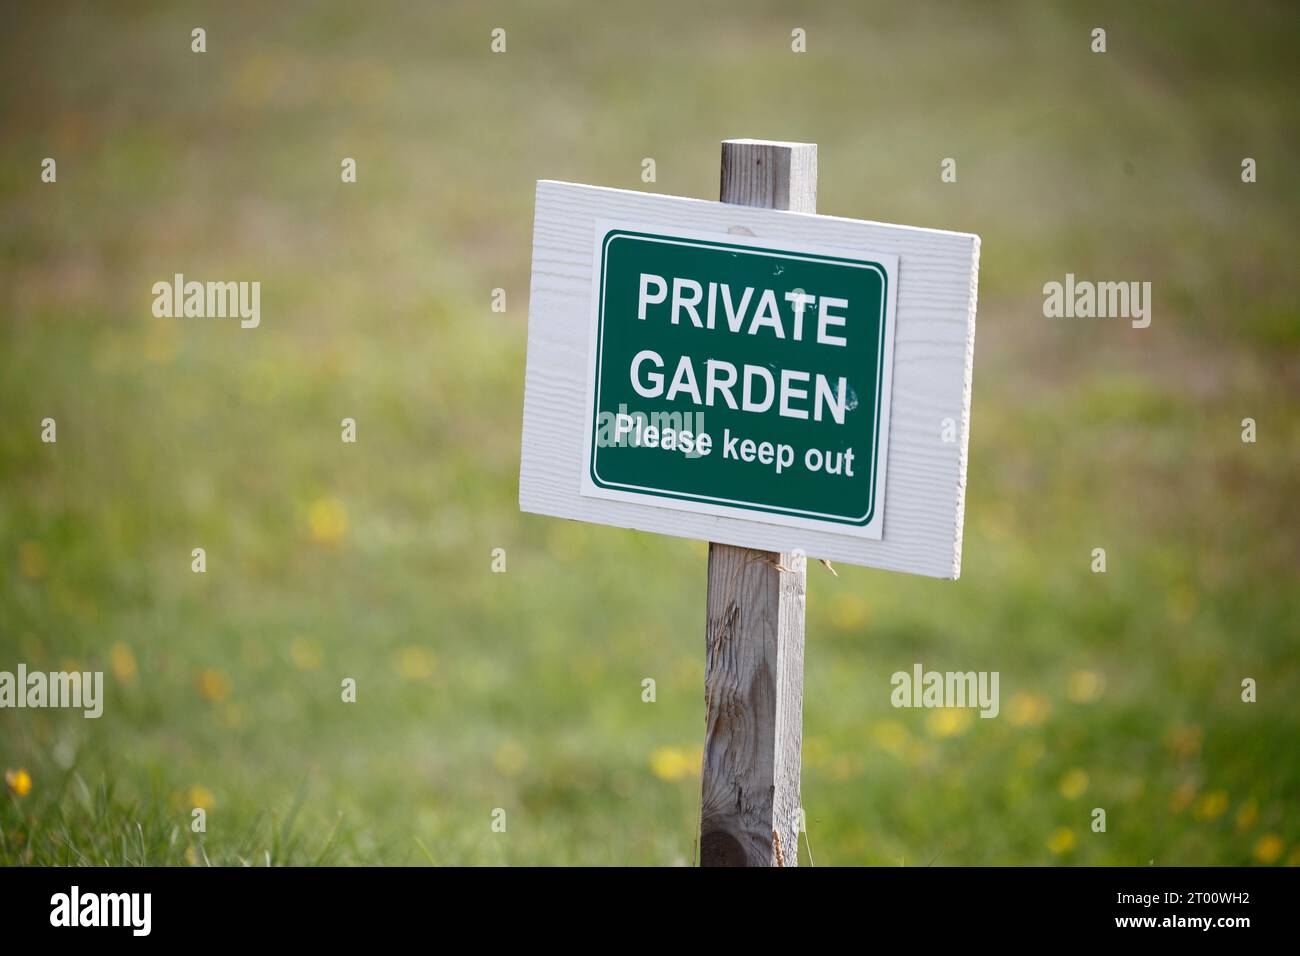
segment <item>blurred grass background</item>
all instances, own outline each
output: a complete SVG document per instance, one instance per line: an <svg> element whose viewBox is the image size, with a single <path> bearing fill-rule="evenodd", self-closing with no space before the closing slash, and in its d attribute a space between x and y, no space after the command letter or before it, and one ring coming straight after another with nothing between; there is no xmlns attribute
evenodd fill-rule
<svg viewBox="0 0 1300 956"><path fill-rule="evenodd" d="M1296 229L1296 6L1285 3L1042 4L518 3L57 3L6 7L0 81L0 667L104 669L108 702L98 722L68 711L0 711L0 862L685 864L693 861L703 720L704 544L519 514L516 497L534 180L545 177L715 199L720 139L737 136L818 142L822 213L979 232L983 245L963 578L955 584L848 567L809 570L803 795L816 864L1267 864L1300 862L1300 715ZM1001 671L1002 716L890 708L890 674L920 661L929 669ZM195 279L262 280L262 325L153 318L151 285L178 272ZM1086 279L1152 281L1153 324L1042 318L1042 285L1069 272ZM358 444L339 442L341 418L358 420ZM1089 52L1092 27L1108 29L1108 53ZM358 159L358 183L339 182L343 156ZM957 158L958 183L939 182L941 158ZM43 157L58 159L57 185L39 182ZM58 420L57 446L38 441L44 417ZM191 548L207 548L208 573L190 573ZM1242 157L1258 160L1259 183L1240 182ZM507 29L507 54L488 52L493 27ZM1258 703L1240 702L1241 678L1259 681ZM189 832L194 806L208 809L207 834ZM1107 548L1108 573L1090 573L1092 548ZM358 703L340 703L342 678L357 679ZM190 52L192 27L207 29L207 54ZM792 28L807 30L808 53L790 53ZM1090 832L1091 808L1106 808L1108 832ZM1258 443L1239 440L1245 416L1258 420ZM658 182L640 183L642 158L656 159ZM507 289L508 312L489 310L494 287ZM496 547L507 549L508 573L490 573ZM657 680L657 702L641 702L642 678ZM495 807L507 810L507 833L490 831Z"/></svg>

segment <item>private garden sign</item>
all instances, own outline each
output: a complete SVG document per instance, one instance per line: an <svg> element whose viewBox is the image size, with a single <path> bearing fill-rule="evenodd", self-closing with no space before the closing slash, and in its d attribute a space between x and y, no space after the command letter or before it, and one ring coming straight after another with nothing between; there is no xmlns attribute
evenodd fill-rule
<svg viewBox="0 0 1300 956"><path fill-rule="evenodd" d="M804 815L800 792L806 556L947 578L960 574L980 239L967 234L816 215L816 145L730 139L722 144L721 203L550 181L537 183L520 476L522 511L710 541L705 622L705 725L697 857L702 866L797 864Z"/></svg>
<svg viewBox="0 0 1300 956"><path fill-rule="evenodd" d="M887 455L897 257L889 254L602 221L596 225L582 494L647 505L881 538Z"/></svg>
<svg viewBox="0 0 1300 956"><path fill-rule="evenodd" d="M798 550L819 558L946 578L959 576L974 343L978 236L746 205L549 181L537 183L520 476L520 505L526 511L778 552ZM810 145L727 142L747 164L815 150ZM771 166L744 166L744 174L766 188ZM790 204L774 191L766 205Z"/></svg>

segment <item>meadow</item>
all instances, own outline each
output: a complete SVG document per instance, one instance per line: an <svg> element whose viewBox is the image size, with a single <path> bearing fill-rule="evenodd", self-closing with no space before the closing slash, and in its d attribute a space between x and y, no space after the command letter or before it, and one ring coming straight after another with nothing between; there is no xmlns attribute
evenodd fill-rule
<svg viewBox="0 0 1300 956"><path fill-rule="evenodd" d="M705 544L519 513L517 496L533 191L541 177L716 199L720 139L740 136L818 143L819 212L979 233L982 245L963 570L957 582L809 563L802 789L808 824L801 865L1300 865L1300 456L1300 317L1296 280L1296 6L1287 3L907 4L662 3L59 3L11 9L0 51L0 669L104 671L104 713L0 710L0 864L522 864L689 865L695 858L703 729ZM151 287L174 276L261 282L260 323L154 317ZM1000 672L1000 715L891 706L891 674L925 669ZM1043 287L1070 274L1093 281L1151 281L1151 322L1043 316ZM356 420L357 443L340 442L341 419ZM507 29L506 53L488 49L494 27ZM1095 26L1107 28L1107 52L1089 50ZM57 182L41 182L42 158L57 159ZM357 182L341 182L342 158L356 158ZM193 27L207 29L206 53L191 52ZM793 28L806 29L807 53L790 51ZM940 181L943 158L956 158L957 182ZM41 442L43 419L57 421L57 443Z"/></svg>

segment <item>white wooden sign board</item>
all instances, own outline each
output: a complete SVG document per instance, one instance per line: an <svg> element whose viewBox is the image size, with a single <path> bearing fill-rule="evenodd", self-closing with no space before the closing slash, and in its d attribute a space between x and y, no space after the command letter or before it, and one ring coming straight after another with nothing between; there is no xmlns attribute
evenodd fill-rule
<svg viewBox="0 0 1300 956"><path fill-rule="evenodd" d="M551 181L538 182L536 199L520 480L520 507L524 511L772 551L801 549L811 557L953 579L960 569L975 322L979 237L972 235ZM882 437L883 510L864 537L862 529L796 526L729 508L683 507L636 496L594 497L586 466L590 452L595 305L600 288L599 236L615 222L672 235L731 237L753 246L823 250L888 260L894 271L891 369L886 370L888 433ZM945 419L956 422L956 440L944 441Z"/></svg>

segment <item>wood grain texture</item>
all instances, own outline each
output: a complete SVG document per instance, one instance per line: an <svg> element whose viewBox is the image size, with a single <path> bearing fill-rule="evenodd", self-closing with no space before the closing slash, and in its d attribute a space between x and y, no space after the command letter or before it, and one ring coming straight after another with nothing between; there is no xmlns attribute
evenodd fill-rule
<svg viewBox="0 0 1300 956"><path fill-rule="evenodd" d="M705 691L706 733L703 753L700 840L700 866L797 866L798 857L806 574L806 559L802 553L783 554L711 542L708 566ZM816 212L816 145L743 141L722 142L721 201L782 209L798 203L798 211Z"/></svg>
<svg viewBox="0 0 1300 956"><path fill-rule="evenodd" d="M712 544L709 551L706 646L706 729L702 778L700 866L797 866L800 761L801 745L806 559L801 553L783 554Z"/></svg>
<svg viewBox="0 0 1300 956"><path fill-rule="evenodd" d="M816 212L817 144L775 142L741 139L722 141L720 196L722 202L757 207L808 213Z"/></svg>
<svg viewBox="0 0 1300 956"><path fill-rule="evenodd" d="M778 552L800 549L814 557L944 578L957 578L960 568L979 239L972 235L541 180L537 186L520 479L520 507L525 511ZM900 257L892 398L882 540L660 508L644 504L584 497L580 494L592 285L592 250L597 219L853 248ZM942 441L943 421L949 417L958 425L957 442Z"/></svg>

